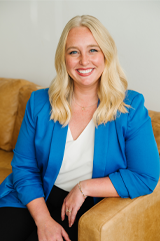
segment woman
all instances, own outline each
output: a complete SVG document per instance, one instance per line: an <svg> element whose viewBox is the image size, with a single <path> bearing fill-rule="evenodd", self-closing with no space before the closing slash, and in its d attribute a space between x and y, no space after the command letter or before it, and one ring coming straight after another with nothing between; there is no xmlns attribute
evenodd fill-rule
<svg viewBox="0 0 160 241"><path fill-rule="evenodd" d="M133 198L151 193L154 189L159 179L159 157L148 112L144 106L144 99L142 95L136 92L127 90L127 82L124 74L118 62L115 44L108 32L96 18L87 16L78 16L70 20L65 27L62 34L56 51L55 64L57 75L51 84L50 88L33 92L27 104L26 111L14 153L12 164L13 173L7 177L0 187L0 216L3 241L8 240L30 240L48 241L77 240L77 227L80 216L97 202L99 197L128 197Z"/></svg>

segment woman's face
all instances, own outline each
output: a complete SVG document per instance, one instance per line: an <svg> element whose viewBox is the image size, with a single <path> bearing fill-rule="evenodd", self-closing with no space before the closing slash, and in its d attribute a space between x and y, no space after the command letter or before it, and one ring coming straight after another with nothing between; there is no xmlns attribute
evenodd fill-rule
<svg viewBox="0 0 160 241"><path fill-rule="evenodd" d="M71 29L69 33L67 38L66 45L65 58L67 71L68 73L74 81L74 85L89 87L93 86L97 87L100 76L101 76L104 69L105 64L104 63L104 56L100 48L94 38L91 32L88 28L84 27L76 27L72 29Z"/></svg>

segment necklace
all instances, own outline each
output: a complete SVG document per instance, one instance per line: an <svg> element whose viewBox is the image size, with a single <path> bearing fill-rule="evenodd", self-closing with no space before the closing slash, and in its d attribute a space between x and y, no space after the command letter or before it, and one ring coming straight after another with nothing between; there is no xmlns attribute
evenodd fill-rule
<svg viewBox="0 0 160 241"><path fill-rule="evenodd" d="M97 104L98 101L95 103L89 106L85 106L87 107L79 105L75 100L74 96L73 98L74 102L80 107L81 107L82 111L83 111L87 108L91 107Z"/></svg>

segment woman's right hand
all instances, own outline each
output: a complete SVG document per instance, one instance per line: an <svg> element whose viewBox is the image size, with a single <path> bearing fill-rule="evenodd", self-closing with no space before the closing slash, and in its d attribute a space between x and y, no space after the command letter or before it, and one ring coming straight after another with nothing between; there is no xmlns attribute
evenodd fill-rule
<svg viewBox="0 0 160 241"><path fill-rule="evenodd" d="M34 220L37 227L38 236L38 240L41 241L63 241L63 237L65 241L71 241L68 235L61 225L54 220L50 215L49 211L43 197L41 197L31 201L31 202L27 204L27 207Z"/></svg>
<svg viewBox="0 0 160 241"><path fill-rule="evenodd" d="M47 219L45 220L40 221L37 225L38 239L40 241L63 241L63 237L65 241L71 241L68 235L62 226L58 223L51 217L47 217Z"/></svg>

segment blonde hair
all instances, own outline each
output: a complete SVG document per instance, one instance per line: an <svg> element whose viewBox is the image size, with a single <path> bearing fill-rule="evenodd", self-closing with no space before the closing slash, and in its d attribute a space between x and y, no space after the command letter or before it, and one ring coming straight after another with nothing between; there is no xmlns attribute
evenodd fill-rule
<svg viewBox="0 0 160 241"><path fill-rule="evenodd" d="M119 63L117 55L117 50L114 41L105 27L101 23L99 20L92 16L86 15L78 16L71 19L66 25L61 35L57 48L55 56L55 65L57 76L53 80L50 86L49 91L49 98L52 108L51 117L54 121L58 121L64 126L68 124L70 120L71 116L71 109L70 105L73 92L73 81L67 72L65 62L65 49L67 37L70 30L75 27L84 26L88 28L92 32L93 36L101 49L104 55L105 59L105 67L100 80L98 90L98 95L100 103L93 116L93 119L96 126L101 124L106 123L115 119L118 111L122 113L126 113L127 111L126 107L128 107L123 101L125 97L125 93L127 89L128 84L124 73Z"/></svg>

